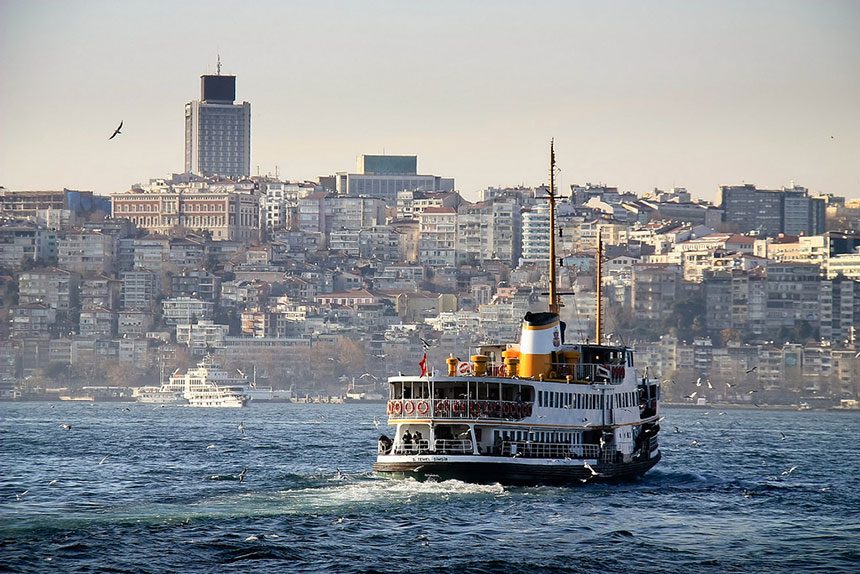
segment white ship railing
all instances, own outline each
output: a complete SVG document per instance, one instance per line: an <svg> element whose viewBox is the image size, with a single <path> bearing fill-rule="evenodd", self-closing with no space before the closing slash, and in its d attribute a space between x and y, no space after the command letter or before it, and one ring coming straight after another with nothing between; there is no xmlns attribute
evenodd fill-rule
<svg viewBox="0 0 860 574"><path fill-rule="evenodd" d="M587 444L553 443L541 443L525 441L503 441L500 448L496 449L501 456L506 456L530 458L543 458L566 459L570 458L585 459L600 459L602 450L599 445Z"/></svg>
<svg viewBox="0 0 860 574"><path fill-rule="evenodd" d="M394 454L422 454L432 452L439 454L473 454L473 444L471 440L467 439L463 440L455 439L436 439L434 442L434 450L430 451L430 442L427 438L407 444L400 443L394 450Z"/></svg>
<svg viewBox="0 0 860 574"><path fill-rule="evenodd" d="M455 399L422 399L397 399L389 400L387 406L387 412L390 417L406 419L479 419L502 420L518 420L532 415L533 403L518 401Z"/></svg>

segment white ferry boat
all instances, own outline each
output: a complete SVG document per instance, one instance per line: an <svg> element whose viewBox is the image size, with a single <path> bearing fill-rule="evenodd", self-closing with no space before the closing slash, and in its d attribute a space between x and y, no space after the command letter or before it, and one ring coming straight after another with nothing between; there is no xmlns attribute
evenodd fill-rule
<svg viewBox="0 0 860 574"><path fill-rule="evenodd" d="M139 402L166 404L185 404L197 407L244 407L250 398L246 392L248 385L247 378L234 376L216 364L212 356L206 356L196 367L186 371L176 370L161 387L141 387L135 394Z"/></svg>
<svg viewBox="0 0 860 574"><path fill-rule="evenodd" d="M383 475L422 478L457 479L472 482L498 482L504 484L567 484L635 478L650 470L662 457L658 446L660 381L640 377L635 368L633 350L625 346L565 343L565 326L558 317L561 304L555 277L554 175L555 161L551 151L549 311L524 315L519 344L483 345L466 363L450 356L445 375L397 376L389 378L388 423L396 429L394 437L380 436L375 471ZM598 296L596 341L601 341L601 304ZM598 285L600 285L600 244L598 248Z"/></svg>

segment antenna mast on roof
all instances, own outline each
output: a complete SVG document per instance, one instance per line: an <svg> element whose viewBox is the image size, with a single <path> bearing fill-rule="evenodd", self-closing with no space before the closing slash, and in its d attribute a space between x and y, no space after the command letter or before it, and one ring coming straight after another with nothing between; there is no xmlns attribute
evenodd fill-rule
<svg viewBox="0 0 860 574"><path fill-rule="evenodd" d="M221 71L221 66L220 53L218 53L217 56L217 65L216 69L217 71L217 75L219 75L220 77Z"/></svg>

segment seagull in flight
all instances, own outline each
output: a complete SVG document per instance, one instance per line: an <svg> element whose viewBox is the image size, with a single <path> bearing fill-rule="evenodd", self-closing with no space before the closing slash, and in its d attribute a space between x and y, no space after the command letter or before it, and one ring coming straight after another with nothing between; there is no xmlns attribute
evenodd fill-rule
<svg viewBox="0 0 860 574"><path fill-rule="evenodd" d="M247 469L246 468L242 468L244 469L238 474L238 478L237 476L239 482L244 482Z"/></svg>
<svg viewBox="0 0 860 574"><path fill-rule="evenodd" d="M98 464L101 465L103 465L107 459L108 459L110 455L108 454L103 457Z"/></svg>
<svg viewBox="0 0 860 574"><path fill-rule="evenodd" d="M787 438L788 437L784 434L786 433L780 432L781 436L781 440L786 440Z"/></svg>
<svg viewBox="0 0 860 574"><path fill-rule="evenodd" d="M797 467L797 465L795 465L790 468L786 470L781 473L782 476L788 476L792 474L793 472Z"/></svg>
<svg viewBox="0 0 860 574"><path fill-rule="evenodd" d="M701 386L702 382L702 377L698 377L697 381L696 382L696 386L699 387Z"/></svg>
<svg viewBox="0 0 860 574"><path fill-rule="evenodd" d="M29 490L30 489L28 489L23 492L19 494L16 494L16 500L20 501L22 497L23 497L28 494Z"/></svg>
<svg viewBox="0 0 860 574"><path fill-rule="evenodd" d="M691 400L695 398L697 394L697 391L690 394L691 395L686 395L684 398Z"/></svg>
<svg viewBox="0 0 860 574"><path fill-rule="evenodd" d="M72 429L72 425L67 423L63 423L60 425L64 430L68 430L67 431Z"/></svg>
<svg viewBox="0 0 860 574"><path fill-rule="evenodd" d="M598 476L599 474L591 465L586 462L584 462L584 467L588 469L591 473L591 476Z"/></svg>
<svg viewBox="0 0 860 574"><path fill-rule="evenodd" d="M421 340L422 344L424 350L427 350L431 348L431 344L428 341L421 337L418 338Z"/></svg>
<svg viewBox="0 0 860 574"><path fill-rule="evenodd" d="M109 137L109 140L111 140L119 134L122 134L121 129L123 125L123 121L121 121L118 127L114 130L113 134Z"/></svg>
<svg viewBox="0 0 860 574"><path fill-rule="evenodd" d="M729 388L733 388L733 387L737 386L737 384L727 383L726 382L726 386Z"/></svg>
<svg viewBox="0 0 860 574"><path fill-rule="evenodd" d="M746 374L748 374L756 370L757 368L757 366L753 366L745 371Z"/></svg>

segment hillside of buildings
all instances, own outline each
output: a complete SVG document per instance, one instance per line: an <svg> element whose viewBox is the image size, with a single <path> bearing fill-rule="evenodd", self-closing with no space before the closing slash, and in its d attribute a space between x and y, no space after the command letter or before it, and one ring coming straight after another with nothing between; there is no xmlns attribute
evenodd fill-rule
<svg viewBox="0 0 860 574"><path fill-rule="evenodd" d="M304 183L266 177L227 179L183 174L138 185L106 198L75 190L28 191L0 189L0 391L7 397L16 390L38 398L96 387L107 397L126 387L152 383L210 353L230 368L256 372L259 381L300 394L342 394L349 384L369 386L391 374L416 372L428 341L429 364L440 370L449 354L462 358L479 343L516 341L524 312L546 308L549 219L544 188L487 188L475 202L460 196L451 179L419 175L408 162L403 172L339 174ZM605 337L636 348L638 367L664 380L664 397L681 403L694 392L712 402L772 404L831 403L860 397L860 250L860 202L815 195L800 187L764 191L748 184L722 187L717 204L694 199L683 188L638 195L602 185L573 185L557 212L560 283L565 295L562 313L568 342L594 340L597 291L603 293ZM595 286L595 260L598 234L605 245L602 286Z"/></svg>

